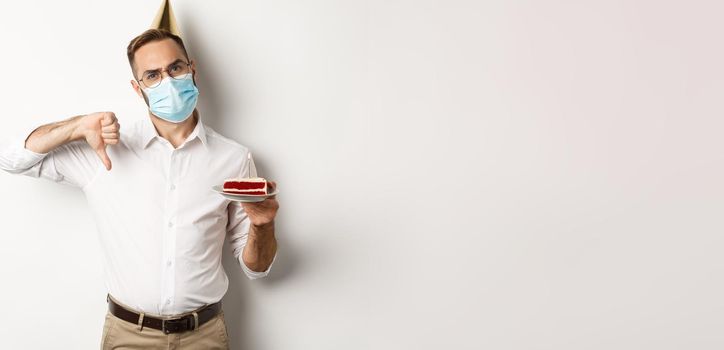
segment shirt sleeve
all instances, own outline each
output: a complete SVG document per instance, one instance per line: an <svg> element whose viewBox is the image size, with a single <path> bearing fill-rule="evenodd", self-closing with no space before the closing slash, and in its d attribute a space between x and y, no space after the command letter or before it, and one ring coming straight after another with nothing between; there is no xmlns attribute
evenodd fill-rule
<svg viewBox="0 0 724 350"><path fill-rule="evenodd" d="M249 219L240 202L233 201L229 203L227 210L228 214L227 233L230 237L230 244L233 250L233 254L241 266L243 270L249 279L255 279L265 277L269 272L276 258L276 252L271 264L265 271L255 271L250 269L244 262L242 257L242 253L248 239L248 234L251 224ZM250 165L246 153L244 156L245 161L243 162L239 177L246 177L249 173L249 166L254 167L253 158Z"/></svg>
<svg viewBox="0 0 724 350"><path fill-rule="evenodd" d="M90 181L101 168L105 169L95 152L84 140L78 140L63 144L46 153L38 153L24 147L25 142L29 136L38 126L26 127L20 137L13 138L5 146L0 149L0 169L12 174L18 174L38 178L42 178L59 183L82 188Z"/></svg>

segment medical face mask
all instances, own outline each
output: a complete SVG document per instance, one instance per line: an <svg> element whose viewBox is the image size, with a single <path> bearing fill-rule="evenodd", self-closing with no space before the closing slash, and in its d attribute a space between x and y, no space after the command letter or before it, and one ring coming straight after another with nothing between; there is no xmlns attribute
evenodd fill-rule
<svg viewBox="0 0 724 350"><path fill-rule="evenodd" d="M192 113L196 105L199 93L197 87L193 84L192 73L189 73L176 78L167 77L161 81L159 85L153 88L148 88L144 89L147 96L150 111L155 115L170 122L179 123L187 119Z"/></svg>

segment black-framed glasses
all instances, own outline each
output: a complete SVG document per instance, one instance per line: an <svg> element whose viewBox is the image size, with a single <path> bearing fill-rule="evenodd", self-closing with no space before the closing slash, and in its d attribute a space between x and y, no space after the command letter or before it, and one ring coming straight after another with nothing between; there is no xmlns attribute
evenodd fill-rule
<svg viewBox="0 0 724 350"><path fill-rule="evenodd" d="M140 80L138 81L148 88L154 88L158 86L161 82L163 78L161 74L165 71L171 78L178 79L186 74L190 73L191 71L190 67L192 63L188 63L181 60L177 60L177 61L169 65L164 69L149 70L144 72Z"/></svg>

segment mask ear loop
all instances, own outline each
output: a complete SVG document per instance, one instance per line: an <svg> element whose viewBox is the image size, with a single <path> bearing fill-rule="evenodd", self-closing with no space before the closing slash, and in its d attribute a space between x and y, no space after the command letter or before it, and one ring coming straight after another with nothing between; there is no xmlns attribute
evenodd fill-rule
<svg viewBox="0 0 724 350"><path fill-rule="evenodd" d="M139 329L139 331L142 331L143 327L143 321L145 313L141 313L139 319L138 323Z"/></svg>

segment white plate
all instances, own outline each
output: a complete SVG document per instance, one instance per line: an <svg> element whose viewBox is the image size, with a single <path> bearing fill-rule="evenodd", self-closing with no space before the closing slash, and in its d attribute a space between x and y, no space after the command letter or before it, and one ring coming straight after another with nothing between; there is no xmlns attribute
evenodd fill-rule
<svg viewBox="0 0 724 350"><path fill-rule="evenodd" d="M271 193L264 195L250 195L232 194L223 192L222 187L223 186L217 185L212 186L212 190L220 194L226 198L233 201L242 202L260 202L271 196L277 195L278 190L276 189Z"/></svg>

